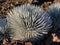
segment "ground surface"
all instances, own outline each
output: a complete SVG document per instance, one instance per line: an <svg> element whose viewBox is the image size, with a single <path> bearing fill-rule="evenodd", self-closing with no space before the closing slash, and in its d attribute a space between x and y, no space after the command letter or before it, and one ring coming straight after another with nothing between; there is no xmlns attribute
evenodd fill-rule
<svg viewBox="0 0 60 45"><path fill-rule="evenodd" d="M28 3L40 6L42 8L47 11L49 10L48 6L54 3L59 2L60 2L60 0L0 0L0 16L5 17L6 17L8 11L19 5L23 4L27 4Z"/></svg>

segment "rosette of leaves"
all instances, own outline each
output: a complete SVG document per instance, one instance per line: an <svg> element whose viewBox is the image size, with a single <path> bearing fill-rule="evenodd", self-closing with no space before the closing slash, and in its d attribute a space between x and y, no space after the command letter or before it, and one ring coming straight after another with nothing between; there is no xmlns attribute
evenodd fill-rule
<svg viewBox="0 0 60 45"><path fill-rule="evenodd" d="M23 41L34 40L38 40L44 38L45 35L48 34L48 33L51 29L52 25L51 27L52 22L49 15L39 7L37 6L32 5L28 4L24 4L26 5L22 5L17 7L13 9L9 12L7 17L8 25L9 25L7 30L9 30L10 36L14 38L12 39Z"/></svg>
<svg viewBox="0 0 60 45"><path fill-rule="evenodd" d="M50 10L49 11L49 15L51 16L53 28L53 33L55 29L55 32L58 30L60 29L60 3L54 3L56 4L51 4L53 5L49 6ZM59 32L60 31L58 31L58 32Z"/></svg>
<svg viewBox="0 0 60 45"><path fill-rule="evenodd" d="M1 36L3 36L5 31L6 25L7 24L6 19L4 19L0 18L0 39L4 37Z"/></svg>
<svg viewBox="0 0 60 45"><path fill-rule="evenodd" d="M9 35L8 37L8 32L6 31L7 27L7 19L6 18L4 19L0 17L0 43L1 45L4 39L8 39Z"/></svg>

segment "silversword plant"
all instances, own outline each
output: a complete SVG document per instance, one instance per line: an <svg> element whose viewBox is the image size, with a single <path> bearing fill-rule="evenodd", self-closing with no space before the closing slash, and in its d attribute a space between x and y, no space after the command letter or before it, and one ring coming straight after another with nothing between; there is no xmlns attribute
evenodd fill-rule
<svg viewBox="0 0 60 45"><path fill-rule="evenodd" d="M53 26L54 29L52 30L59 30L60 28L60 3L54 3L56 4L52 4L49 8L50 8L49 15L50 15L52 20Z"/></svg>
<svg viewBox="0 0 60 45"><path fill-rule="evenodd" d="M48 33L50 30L52 26L51 25L52 22L49 15L39 7L38 6L34 6L29 4L25 5L22 5L15 8L11 11L9 12L7 17L9 28L8 26L9 29L7 30L10 30L11 35L10 33L10 35L14 38L12 39L24 41L30 40L34 40L37 39L37 40L43 37L44 37L45 34L49 34Z"/></svg>

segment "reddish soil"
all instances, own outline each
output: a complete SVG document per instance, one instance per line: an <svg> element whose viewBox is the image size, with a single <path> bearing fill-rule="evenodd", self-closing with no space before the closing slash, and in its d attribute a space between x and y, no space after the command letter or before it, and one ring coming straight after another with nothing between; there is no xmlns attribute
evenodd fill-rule
<svg viewBox="0 0 60 45"><path fill-rule="evenodd" d="M59 2L60 2L60 0L22 0L24 1L20 0L0 0L0 16L5 18L7 14L8 11L19 5L23 4L27 4L28 3L40 6L42 8L47 11L49 10L48 6L54 3Z"/></svg>

